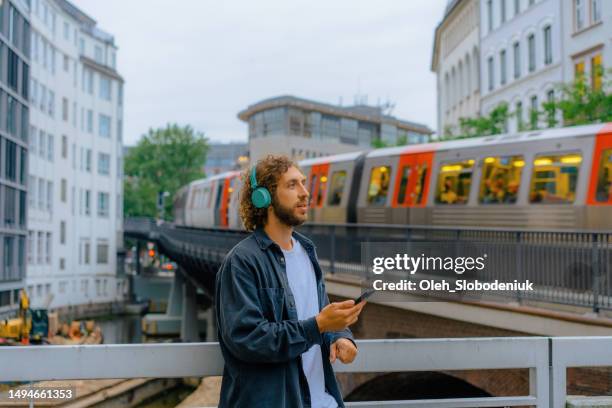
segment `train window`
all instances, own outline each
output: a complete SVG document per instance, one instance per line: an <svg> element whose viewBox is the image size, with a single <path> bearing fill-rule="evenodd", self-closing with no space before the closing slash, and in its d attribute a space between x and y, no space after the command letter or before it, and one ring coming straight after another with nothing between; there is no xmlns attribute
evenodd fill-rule
<svg viewBox="0 0 612 408"><path fill-rule="evenodd" d="M311 177L311 181L309 191L310 192L312 198L312 194L314 194L314 190L316 185L317 179L317 175L315 174L314 173ZM310 207L314 207L316 203L316 201L311 199Z"/></svg>
<svg viewBox="0 0 612 408"><path fill-rule="evenodd" d="M324 193L325 193L327 182L328 179L326 175L322 175L319 180L319 186L317 192L316 202L316 206L319 207L322 205Z"/></svg>
<svg viewBox="0 0 612 408"><path fill-rule="evenodd" d="M488 157L482 160L482 175L479 198L480 203L487 204L510 203L516 203L518 192L522 172L525 162L522 156L501 156L499 157Z"/></svg>
<svg viewBox="0 0 612 408"><path fill-rule="evenodd" d="M425 182L427 175L427 164L422 164L417 166L417 178L415 187L414 192L416 199L415 204L421 204L423 200L425 187Z"/></svg>
<svg viewBox="0 0 612 408"><path fill-rule="evenodd" d="M571 153L573 154L555 155L544 155L538 156L533 160L534 168L532 176L530 195L530 202L535 203L556 204L571 203L575 200L575 195L579 169L582 158L581 154Z"/></svg>
<svg viewBox="0 0 612 408"><path fill-rule="evenodd" d="M380 166L372 168L368 190L367 200L369 205L376 206L384 206L385 204L390 182L391 168L390 166Z"/></svg>
<svg viewBox="0 0 612 408"><path fill-rule="evenodd" d="M336 206L340 205L346 180L347 173L344 169L340 171L335 171L332 175L329 197L328 198L328 206Z"/></svg>
<svg viewBox="0 0 612 408"><path fill-rule="evenodd" d="M439 173L439 178L436 196L436 202L442 204L463 204L467 203L471 186L471 182L474 160L470 159L457 162L445 163L441 165Z"/></svg>
<svg viewBox="0 0 612 408"><path fill-rule="evenodd" d="M408 182L411 171L410 165L406 165L402 167L401 174L400 184L398 194L398 204L404 204L405 200L407 196L406 193L408 185Z"/></svg>
<svg viewBox="0 0 612 408"><path fill-rule="evenodd" d="M602 152L600 162L596 194L596 200L599 202L612 202L612 149L607 149Z"/></svg>

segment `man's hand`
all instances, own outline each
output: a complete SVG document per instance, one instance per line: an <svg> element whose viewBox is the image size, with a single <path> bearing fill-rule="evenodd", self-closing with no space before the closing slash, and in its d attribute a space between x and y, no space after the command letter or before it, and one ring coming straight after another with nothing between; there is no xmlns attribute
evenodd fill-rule
<svg viewBox="0 0 612 408"><path fill-rule="evenodd" d="M357 354L357 349L353 343L353 342L345 338L340 338L331 345L330 350L330 362L334 363L337 356L343 364L347 364L351 363L355 358Z"/></svg>
<svg viewBox="0 0 612 408"><path fill-rule="evenodd" d="M317 324L321 333L337 331L343 330L356 322L360 313L366 302L364 301L356 305L354 304L354 300L347 300L342 302L336 302L328 304L316 317Z"/></svg>

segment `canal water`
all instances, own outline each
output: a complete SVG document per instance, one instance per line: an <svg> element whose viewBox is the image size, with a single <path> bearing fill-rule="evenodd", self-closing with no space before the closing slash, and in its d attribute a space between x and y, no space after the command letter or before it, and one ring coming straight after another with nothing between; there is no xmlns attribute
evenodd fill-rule
<svg viewBox="0 0 612 408"><path fill-rule="evenodd" d="M104 344L133 344L149 342L155 342L170 341L168 338L159 339L143 336L141 325L141 316L137 315L118 315L99 318L95 318L96 322L101 328L104 338ZM181 385L158 395L152 399L144 402L136 406L136 408L173 408L177 405L193 392L195 388L185 385Z"/></svg>

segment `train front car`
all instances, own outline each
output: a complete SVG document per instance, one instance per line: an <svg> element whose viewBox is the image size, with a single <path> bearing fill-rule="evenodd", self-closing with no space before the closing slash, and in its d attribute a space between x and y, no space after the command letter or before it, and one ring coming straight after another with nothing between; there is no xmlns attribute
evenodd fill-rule
<svg viewBox="0 0 612 408"><path fill-rule="evenodd" d="M356 219L356 213L355 204L365 156L365 152L353 152L336 155L303 160L298 163L307 178L307 188L310 194L309 213L309 222L332 223L354 223Z"/></svg>

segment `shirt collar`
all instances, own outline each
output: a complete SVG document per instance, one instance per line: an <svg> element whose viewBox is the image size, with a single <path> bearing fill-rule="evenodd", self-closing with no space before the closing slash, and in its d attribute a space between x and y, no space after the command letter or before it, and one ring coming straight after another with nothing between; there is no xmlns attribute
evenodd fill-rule
<svg viewBox="0 0 612 408"><path fill-rule="evenodd" d="M262 226L258 226L254 231L254 236L258 244L262 250L268 249L270 245L275 244L275 243L267 234ZM293 237L300 242L300 243L305 249L310 250L314 249L315 247L314 243L309 239L302 234L294 230L292 234Z"/></svg>

